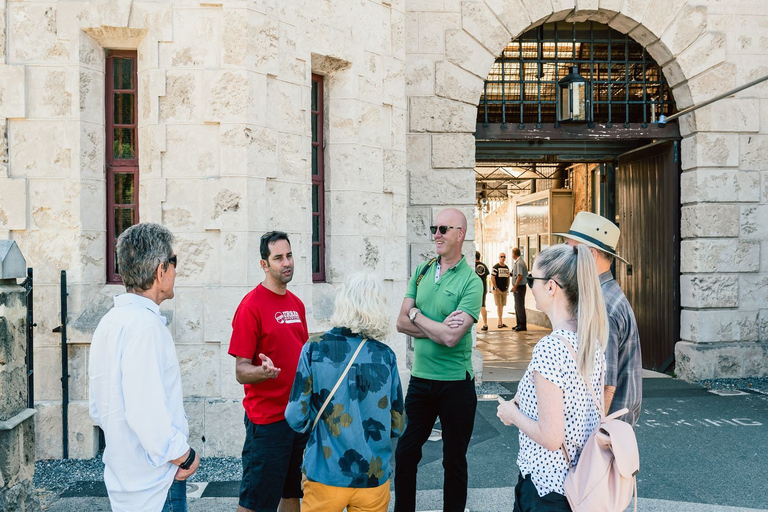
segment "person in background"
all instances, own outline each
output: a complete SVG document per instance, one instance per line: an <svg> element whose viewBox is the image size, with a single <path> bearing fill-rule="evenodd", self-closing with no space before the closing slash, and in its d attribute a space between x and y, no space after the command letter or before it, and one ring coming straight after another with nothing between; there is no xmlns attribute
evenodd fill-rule
<svg viewBox="0 0 768 512"><path fill-rule="evenodd" d="M153 223L139 223L125 230L118 239L116 248L118 269L127 293L114 297L114 306L100 321L92 339L89 364L89 410L91 418L103 430L106 442L103 458L105 482L112 510L116 512L152 511L183 512L187 510L185 480L196 472L201 458L189 445L189 427L184 409L181 375L174 342L159 307L162 302L173 297L178 259L172 248L173 236L167 228Z"/></svg>
<svg viewBox="0 0 768 512"><path fill-rule="evenodd" d="M610 414L626 407L630 412L618 418L635 427L640 415L642 403L642 357L639 333L634 313L629 302L613 276L611 267L615 257L626 263L617 253L616 249L620 235L620 229L608 219L589 212L580 212L573 221L568 233L557 233L565 238L568 245L583 244L589 248L595 259L609 318L609 335L606 350L605 399L606 411Z"/></svg>
<svg viewBox="0 0 768 512"><path fill-rule="evenodd" d="M487 290L487 279L489 272L488 268L481 260L481 256L480 252L476 251L475 256L476 257L475 264L475 272L482 281L483 287L482 303L481 310L481 315L483 322L482 331L488 331L487 320L486 300Z"/></svg>
<svg viewBox="0 0 768 512"><path fill-rule="evenodd" d="M503 322L503 309L506 305L509 288L510 269L506 264L506 255L502 252L499 256L499 262L492 267L491 273L491 277L494 299L497 308L498 320L498 328L506 328L507 326Z"/></svg>
<svg viewBox="0 0 768 512"><path fill-rule="evenodd" d="M519 448L517 464L520 471L515 491L514 512L555 511L570 511L564 488L565 477L569 469L569 463L561 447L565 447L572 465L576 464L586 441L598 423L603 400L602 377L604 366L603 350L608 336L608 320L594 259L586 246L575 247L559 244L542 251L536 259L527 280L536 302L536 307L547 315L554 330L535 345L530 363L519 384L516 396L510 401L499 400L497 415L505 425L516 425L519 429Z"/></svg>
<svg viewBox="0 0 768 512"><path fill-rule="evenodd" d="M335 327L321 336L319 340L307 343L302 350L286 413L286 419L291 428L302 433L310 432L304 458L303 470L307 478L304 485L303 512L340 512L345 509L361 512L386 512L390 499L390 486L392 445L390 439L401 435L405 426L404 402L395 353L384 343L391 330L388 302L379 279L370 274L354 274L338 291L331 323ZM354 356L355 360L318 420L318 412Z"/></svg>
<svg viewBox="0 0 768 512"><path fill-rule="evenodd" d="M514 295L514 303L516 318L516 325L512 330L519 331L527 331L527 318L525 306L526 284L528 273L527 265L521 256L521 252L519 248L515 247L512 252L514 262L512 273L512 291Z"/></svg>

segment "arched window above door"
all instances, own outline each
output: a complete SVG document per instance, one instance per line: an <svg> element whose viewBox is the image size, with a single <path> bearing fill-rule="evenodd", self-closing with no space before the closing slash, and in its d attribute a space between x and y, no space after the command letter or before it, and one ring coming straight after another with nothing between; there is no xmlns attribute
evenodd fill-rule
<svg viewBox="0 0 768 512"><path fill-rule="evenodd" d="M556 22L536 27L509 43L495 62L486 80L478 109L477 123L486 126L494 124L538 127L555 124L557 119L556 101L558 82L567 76L573 66L577 66L579 74L588 81L590 94L588 109L592 122L608 125L645 125L657 122L662 113L668 116L676 111L671 92L660 67L638 42L608 26L593 22L574 23Z"/></svg>

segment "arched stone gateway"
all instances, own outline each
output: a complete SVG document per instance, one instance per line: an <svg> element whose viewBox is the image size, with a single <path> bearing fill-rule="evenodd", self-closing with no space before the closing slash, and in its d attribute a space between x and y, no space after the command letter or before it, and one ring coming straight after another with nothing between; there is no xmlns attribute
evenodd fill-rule
<svg viewBox="0 0 768 512"><path fill-rule="evenodd" d="M605 24L637 40L662 67L679 109L694 105L765 74L765 69L744 55L744 46L752 44L735 32L733 13L714 5L692 5L688 1L641 0L489 0L477 2L412 2L406 6L406 92L409 108L407 150L410 269L425 258L432 248L427 228L437 211L450 204L472 214L474 208L475 122L484 80L494 61L508 43L526 31L544 23L594 21ZM768 218L767 193L760 188L763 157L768 156L768 137L757 113L768 89L764 85L680 118L681 146L681 213L680 341L676 347L676 375L689 380L764 375L768 372L768 265L759 248L768 241L764 218ZM464 251L469 256L474 249L469 241ZM468 239L475 238L471 227Z"/></svg>

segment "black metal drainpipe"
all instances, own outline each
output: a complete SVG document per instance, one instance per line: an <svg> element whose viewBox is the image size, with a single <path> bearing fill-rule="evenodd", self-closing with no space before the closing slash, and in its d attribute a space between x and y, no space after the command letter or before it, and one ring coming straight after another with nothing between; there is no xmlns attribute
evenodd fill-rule
<svg viewBox="0 0 768 512"><path fill-rule="evenodd" d="M24 283L26 290L27 316L27 352L28 408L34 408L34 373L33 350L33 338L35 323L34 323L33 300L33 268L27 268L27 277Z"/></svg>
<svg viewBox="0 0 768 512"><path fill-rule="evenodd" d="M63 453L63 459L68 459L68 377L68 352L66 326L67 326L67 285L66 270L61 270L61 323L60 327L62 348L61 353L61 361L62 375L61 379L62 385L62 431L63 437L62 441Z"/></svg>

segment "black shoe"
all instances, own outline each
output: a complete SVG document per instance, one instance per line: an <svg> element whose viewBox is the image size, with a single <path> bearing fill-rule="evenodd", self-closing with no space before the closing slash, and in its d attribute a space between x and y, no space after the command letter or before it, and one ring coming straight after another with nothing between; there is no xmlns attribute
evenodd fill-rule
<svg viewBox="0 0 768 512"><path fill-rule="evenodd" d="M486 331L488 330L488 326L486 325L484 325L481 329L482 331Z"/></svg>
<svg viewBox="0 0 768 512"><path fill-rule="evenodd" d="M512 328L512 330L517 331L519 330L518 326L516 326Z"/></svg>
<svg viewBox="0 0 768 512"><path fill-rule="evenodd" d="M515 330L519 332L527 331L527 328L525 327L516 327Z"/></svg>

